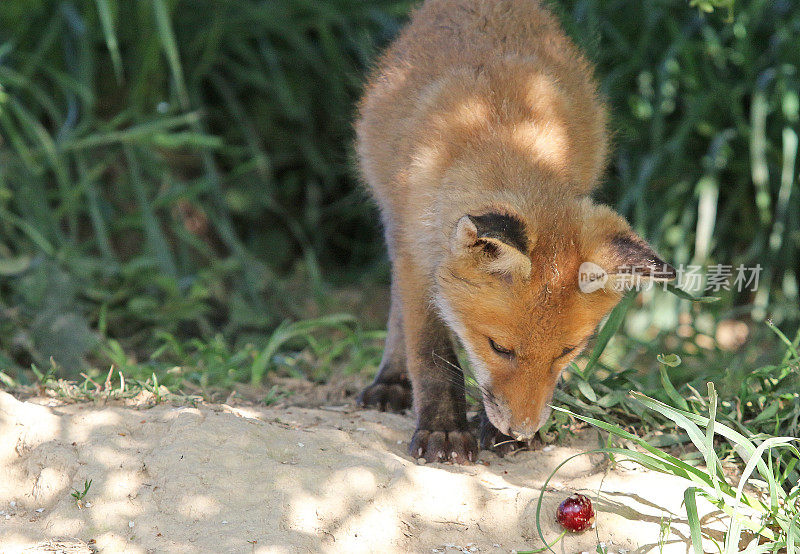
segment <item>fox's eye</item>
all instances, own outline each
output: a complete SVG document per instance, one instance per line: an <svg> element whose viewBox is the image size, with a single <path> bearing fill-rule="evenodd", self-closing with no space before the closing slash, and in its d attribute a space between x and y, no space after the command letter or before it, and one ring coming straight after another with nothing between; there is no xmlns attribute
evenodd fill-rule
<svg viewBox="0 0 800 554"><path fill-rule="evenodd" d="M514 351L511 349L505 348L495 343L493 339L489 338L489 342L491 347L495 352L501 356L506 358L510 358L514 356Z"/></svg>
<svg viewBox="0 0 800 554"><path fill-rule="evenodd" d="M577 347L578 346L569 346L564 348L562 352L558 357L559 358L563 357L573 352Z"/></svg>

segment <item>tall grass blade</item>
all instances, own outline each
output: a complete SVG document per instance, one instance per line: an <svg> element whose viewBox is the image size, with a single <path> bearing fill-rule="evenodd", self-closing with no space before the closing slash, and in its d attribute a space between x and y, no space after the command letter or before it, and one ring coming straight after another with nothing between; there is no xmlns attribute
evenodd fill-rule
<svg viewBox="0 0 800 554"><path fill-rule="evenodd" d="M717 411L717 394L713 383L707 383L708 397L709 421L706 427L705 438L701 452L702 452L710 478L714 484L716 491L717 497L721 497L717 476L718 469L721 469L721 464L716 454L714 442L715 434L715 423ZM724 475L720 472L720 476Z"/></svg>
<svg viewBox="0 0 800 554"><path fill-rule="evenodd" d="M800 354L799 354L794 342L789 339L770 319L764 321L767 325L779 338L787 347L789 352L793 358L800 358ZM798 336L800 336L800 331L798 331Z"/></svg>
<svg viewBox="0 0 800 554"><path fill-rule="evenodd" d="M680 408L687 411L689 410L688 402L677 392L668 375L666 367L671 366L661 359L659 354L659 360L661 364L659 368L661 382L665 392L674 403ZM678 363L680 363L680 359L678 357Z"/></svg>
<svg viewBox="0 0 800 554"><path fill-rule="evenodd" d="M697 488L693 487L688 487L684 493L684 502L686 507L688 524L689 524L691 541L694 554L703 554L702 539L702 534L699 516L696 501Z"/></svg>
<svg viewBox="0 0 800 554"><path fill-rule="evenodd" d="M126 146L124 149L129 168L130 179L138 205L143 217L143 225L148 244L161 270L167 275L177 278L178 270L167 240L146 191L146 187L136 152L131 148Z"/></svg>
<svg viewBox="0 0 800 554"><path fill-rule="evenodd" d="M118 84L122 84L123 80L123 75L122 62L120 54L119 47L114 27L113 17L107 0L95 0L97 7L103 32L114 70L115 77Z"/></svg>
<svg viewBox="0 0 800 554"><path fill-rule="evenodd" d="M595 345L583 372L586 376L590 375L600 358L608 343L621 326L627 311L635 299L635 293L629 292L613 310L602 327L598 334Z"/></svg>
<svg viewBox="0 0 800 554"><path fill-rule="evenodd" d="M667 291L682 299L698 303L711 303L718 302L722 298L719 296L695 296L683 290L671 283L666 283L665 286Z"/></svg>
<svg viewBox="0 0 800 554"><path fill-rule="evenodd" d="M183 69L180 60L180 55L168 12L165 4L163 0L152 0L153 9L162 46L166 54L173 78L173 83L176 89L180 105L182 110L187 110L191 109L191 105L188 92L185 83Z"/></svg>

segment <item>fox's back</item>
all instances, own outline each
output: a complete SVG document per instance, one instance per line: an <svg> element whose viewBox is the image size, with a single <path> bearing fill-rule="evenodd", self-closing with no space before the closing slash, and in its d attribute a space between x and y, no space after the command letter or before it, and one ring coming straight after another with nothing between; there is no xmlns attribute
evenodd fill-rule
<svg viewBox="0 0 800 554"><path fill-rule="evenodd" d="M591 71L580 53L566 37L552 14L537 0L426 0L412 15L411 21L383 57L380 67L380 72L410 77L403 88L424 86L454 67L469 66L475 68L490 65L506 56L529 56L542 66L561 72L560 77L576 83L576 69L588 75ZM402 84L385 82L395 86Z"/></svg>
<svg viewBox="0 0 800 554"><path fill-rule="evenodd" d="M486 156L486 163L499 166L517 163L503 153L518 151L521 164L530 163L553 176L551 181L574 187L583 194L594 186L603 168L606 150L605 109L599 100L589 64L561 30L553 15L536 0L428 0L414 12L410 23L381 59L368 85L357 124L359 156L363 175L383 208L402 218L411 193L417 197L427 192L426 187L437 187L442 173L468 148Z"/></svg>

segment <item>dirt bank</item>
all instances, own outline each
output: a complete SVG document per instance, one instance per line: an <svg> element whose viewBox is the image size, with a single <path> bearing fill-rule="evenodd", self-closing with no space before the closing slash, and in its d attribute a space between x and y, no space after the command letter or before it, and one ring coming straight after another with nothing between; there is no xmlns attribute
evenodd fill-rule
<svg viewBox="0 0 800 554"><path fill-rule="evenodd" d="M597 447L597 434L588 431L567 445L501 458L484 451L481 459L489 463L463 467L436 464L418 465L405 454L413 425L411 417L338 407L307 409L232 408L224 405L203 405L197 408L161 405L144 411L118 405L97 406L86 404L47 407L47 399L22 402L0 391L0 552L36 551L101 552L446 552L505 552L540 547L534 515L541 485L556 465L570 455ZM553 549L557 552L594 551L601 542L612 552L658 552L659 532L666 531L665 552L688 552L688 530L681 506L684 483L628 464L608 471L601 458L581 456L560 470L545 495L542 522L546 537L554 539L560 531L553 519L556 504L575 490L591 496L599 513L595 530L567 537ZM80 508L69 494L90 478L93 483ZM712 513L705 521L720 525Z"/></svg>

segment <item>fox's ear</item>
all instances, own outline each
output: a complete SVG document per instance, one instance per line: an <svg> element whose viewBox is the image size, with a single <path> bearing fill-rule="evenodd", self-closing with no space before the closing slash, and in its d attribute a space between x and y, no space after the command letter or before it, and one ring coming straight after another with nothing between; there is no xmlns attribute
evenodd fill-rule
<svg viewBox="0 0 800 554"><path fill-rule="evenodd" d="M663 261L645 241L628 229L612 236L603 247L601 266L590 262L582 264L579 270L579 286L585 292L592 292L601 288L611 289L620 292L629 290L637 286L642 280L661 281L669 281L676 278L676 271L671 265Z"/></svg>
<svg viewBox="0 0 800 554"><path fill-rule="evenodd" d="M583 262L579 269L579 287L584 292L591 292L601 289L623 292L634 287L642 280L669 281L676 278L676 270L660 258L649 244L635 233L625 219L606 206L594 204L588 199L583 199L578 207L583 213L583 224L580 240Z"/></svg>
<svg viewBox="0 0 800 554"><path fill-rule="evenodd" d="M612 255L614 255L616 264L608 271L612 275L628 275L645 278L657 281L668 281L676 279L676 271L672 266L661 259L654 251L651 246L636 234L631 231L615 235L610 241Z"/></svg>
<svg viewBox="0 0 800 554"><path fill-rule="evenodd" d="M465 215L459 219L451 243L451 252L456 255L471 255L487 272L508 275L529 276L531 271L531 261L527 254L528 243L524 222L512 215L497 213L488 213L481 215Z"/></svg>
<svg viewBox="0 0 800 554"><path fill-rule="evenodd" d="M671 265L663 261L646 242L628 228L619 230L609 238L603 240L594 257L597 262L587 261L582 263L579 269L579 288L585 293L590 293L600 289L610 290L622 293L635 287L644 279L655 281L669 281L676 278L676 271Z"/></svg>

